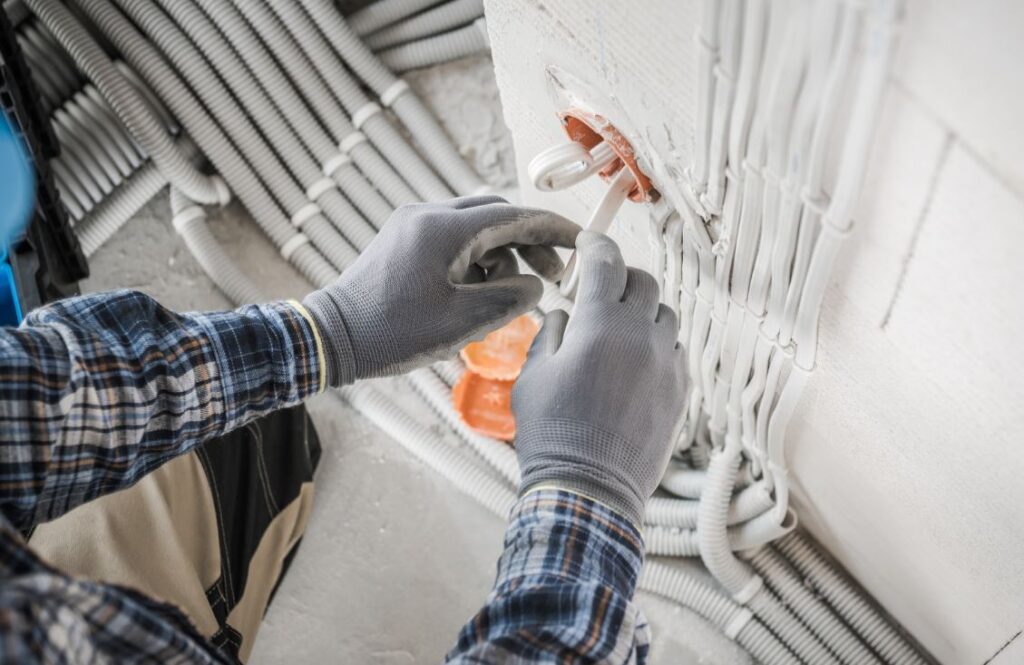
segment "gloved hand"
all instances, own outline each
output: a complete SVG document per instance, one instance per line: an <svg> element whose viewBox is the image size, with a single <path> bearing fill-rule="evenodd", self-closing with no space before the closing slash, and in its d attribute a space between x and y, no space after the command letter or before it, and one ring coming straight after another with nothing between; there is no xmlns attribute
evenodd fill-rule
<svg viewBox="0 0 1024 665"><path fill-rule="evenodd" d="M518 426L515 445L522 473L521 494L539 486L570 490L604 503L640 527L646 502L654 492L668 464L672 445L688 399L684 352L676 343L677 319L671 309L658 303L658 286L651 274L625 266L617 245L605 236L585 231L576 240L579 284L572 318L562 310L549 311L512 392L512 409Z"/></svg>
<svg viewBox="0 0 1024 665"><path fill-rule="evenodd" d="M362 254L332 285L309 294L302 302L320 329L325 349L328 385L339 386L364 378L396 374L449 357L470 341L482 339L486 334L536 306L542 293L542 282L534 275L520 275L513 248L541 275L556 280L564 268L552 246L571 246L580 227L553 212L514 206L493 195L401 207L393 215Z"/></svg>

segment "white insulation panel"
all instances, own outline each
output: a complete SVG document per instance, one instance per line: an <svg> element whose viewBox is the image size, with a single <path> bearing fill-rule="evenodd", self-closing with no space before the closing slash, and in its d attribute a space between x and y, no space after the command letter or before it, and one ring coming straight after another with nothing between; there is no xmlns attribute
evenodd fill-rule
<svg viewBox="0 0 1024 665"><path fill-rule="evenodd" d="M787 450L799 519L940 662L1005 664L1021 651L1016 637L1024 626L1024 482L1024 353L1016 343L1024 336L1024 261L1024 191L1017 122L1024 114L1019 55L1024 16L1017 3L909 0L851 237L840 255L822 308L818 360L788 431ZM555 115L557 103L547 73L554 67L581 82L582 93L607 105L606 115L630 139L658 186L666 186L691 160L695 96L695 37L700 4L691 0L649 0L639 3L586 0L487 0L487 17L506 120L513 133L524 203L552 208L582 223L606 187L595 180L556 194L534 191L525 175L530 157L564 137ZM648 268L647 210L628 203L610 231L631 264Z"/></svg>

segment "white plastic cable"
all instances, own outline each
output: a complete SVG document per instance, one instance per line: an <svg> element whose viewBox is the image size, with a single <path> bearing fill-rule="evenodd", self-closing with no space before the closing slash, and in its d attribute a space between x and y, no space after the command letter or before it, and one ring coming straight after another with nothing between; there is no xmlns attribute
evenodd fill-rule
<svg viewBox="0 0 1024 665"><path fill-rule="evenodd" d="M375 51L442 33L472 22L484 14L483 0L451 0L407 19L389 25L366 36L363 40L369 48Z"/></svg>
<svg viewBox="0 0 1024 665"><path fill-rule="evenodd" d="M310 106L317 118L331 134L337 143L355 131L350 122L346 111L332 93L330 88L296 41L269 7L264 3L234 0L233 4L244 16ZM367 143L352 149L351 158L358 167L377 187L389 202L396 207L420 200L418 196L376 149Z"/></svg>
<svg viewBox="0 0 1024 665"><path fill-rule="evenodd" d="M377 53L383 64L396 73L403 73L410 70L428 67L476 54L489 51L490 47L487 37L486 24L483 18L479 18L471 24L440 34L388 48Z"/></svg>
<svg viewBox="0 0 1024 665"><path fill-rule="evenodd" d="M178 152L175 145L152 112L98 44L58 0L25 0L28 7L42 22L73 58L76 64L97 87L125 125L171 182L194 200L207 204L225 204L227 190L217 184L215 179L202 173Z"/></svg>
<svg viewBox="0 0 1024 665"><path fill-rule="evenodd" d="M411 16L437 3L439 0L378 0L347 17L352 29L358 36L367 35L377 30Z"/></svg>
<svg viewBox="0 0 1024 665"><path fill-rule="evenodd" d="M479 175L465 162L435 118L415 95L408 91L391 102L389 106L412 135L433 167L459 195L468 195L477 190L484 184ZM298 0L314 20L316 29L325 35L347 65L378 95L382 95L395 84L396 79L392 72L371 52L341 16L332 0ZM289 0L273 0L278 3Z"/></svg>

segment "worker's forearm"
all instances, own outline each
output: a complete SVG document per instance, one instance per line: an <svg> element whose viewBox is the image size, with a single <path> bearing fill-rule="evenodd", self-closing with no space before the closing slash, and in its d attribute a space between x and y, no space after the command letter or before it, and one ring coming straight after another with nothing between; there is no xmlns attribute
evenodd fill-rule
<svg viewBox="0 0 1024 665"><path fill-rule="evenodd" d="M54 518L95 497L132 485L149 471L207 439L226 432L270 411L297 403L322 388L316 333L298 305L282 303L246 307L234 312L183 315L166 310L149 297L136 292L123 291L69 299L33 312L21 328L0 331L0 365L4 376L0 406L6 437L0 456L0 507L13 523L22 528Z"/></svg>
<svg viewBox="0 0 1024 665"><path fill-rule="evenodd" d="M513 510L505 540L505 550L499 562L497 580L485 606L464 627L448 659L455 662L489 662L598 663L645 663L650 637L645 619L632 601L642 560L642 541L639 533L629 522L605 506L578 495L558 490L541 490L524 495Z"/></svg>

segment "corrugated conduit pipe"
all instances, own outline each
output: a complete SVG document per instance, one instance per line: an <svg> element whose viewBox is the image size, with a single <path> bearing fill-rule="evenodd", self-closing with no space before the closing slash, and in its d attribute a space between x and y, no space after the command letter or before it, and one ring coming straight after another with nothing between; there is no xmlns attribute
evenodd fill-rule
<svg viewBox="0 0 1024 665"><path fill-rule="evenodd" d="M802 662L764 626L757 621L750 610L735 602L711 585L682 570L655 561L646 561L641 573L638 586L642 590L666 598L692 610L720 630L727 638L735 641L745 648L758 662L767 665L795 665Z"/></svg>
<svg viewBox="0 0 1024 665"><path fill-rule="evenodd" d="M138 1L118 0L127 10L131 18L180 71L183 77L203 100L204 104L254 167L264 185L288 211L290 228L299 231L338 269L354 260L355 252L326 219L320 211L309 205L304 193L252 123L247 112L243 109L200 53L164 13L149 0ZM159 81L147 79L154 90L159 90ZM161 93L162 100L170 106L172 100ZM206 143L197 138L197 144L206 147Z"/></svg>
<svg viewBox="0 0 1024 665"><path fill-rule="evenodd" d="M439 0L378 0L355 12L348 17L352 30L359 36L367 35L396 22L400 21L436 4Z"/></svg>
<svg viewBox="0 0 1024 665"><path fill-rule="evenodd" d="M808 587L826 600L844 622L856 631L887 663L925 665L925 661L902 635L881 616L868 600L828 563L827 559L821 554L800 533L793 533L777 541L773 545L799 573Z"/></svg>
<svg viewBox="0 0 1024 665"><path fill-rule="evenodd" d="M396 23L387 26L365 37L364 42L370 49L376 51L444 33L472 22L484 15L483 0L451 0L431 9ZM350 19L349 26L355 27Z"/></svg>
<svg viewBox="0 0 1024 665"><path fill-rule="evenodd" d="M448 32L390 48L377 53L383 64L396 73L422 68L489 51L490 47L487 36L485 19L480 18L473 23Z"/></svg>
<svg viewBox="0 0 1024 665"><path fill-rule="evenodd" d="M223 205L230 200L230 191L220 176L209 176L202 173L180 152L150 108L126 78L117 69L110 58L63 4L55 0L26 0L27 5L72 57L79 68L94 84L122 121L167 179L191 198L202 203Z"/></svg>
<svg viewBox="0 0 1024 665"><path fill-rule="evenodd" d="M321 31L323 27L313 20L295 0L269 0L270 5L284 26L299 44L332 92L350 115L357 133L343 139L353 143L367 137L381 152L423 200L433 201L451 198L452 192L421 156L400 134L384 115L382 106L370 100L350 73L334 48ZM392 103L393 94L380 99L385 108ZM428 156L433 147L421 141L421 146ZM237 6L244 4L246 0L235 0ZM330 12L336 11L332 6Z"/></svg>
<svg viewBox="0 0 1024 665"><path fill-rule="evenodd" d="M821 599L805 586L802 579L793 572L789 564L771 546L761 548L750 557L749 562L763 578L771 590L846 664L883 665L881 661L861 640Z"/></svg>
<svg viewBox="0 0 1024 665"><path fill-rule="evenodd" d="M167 184L166 179L153 163L149 162L138 169L119 187L107 197L76 225L75 232L85 255L89 257L108 240Z"/></svg>
<svg viewBox="0 0 1024 665"><path fill-rule="evenodd" d="M361 250L390 216L392 207L373 186L334 145L331 138L316 119L298 91L260 41L250 25L234 6L221 0L198 0L197 3L227 39L313 156L322 165L319 179L307 188L307 196L314 202L319 201L319 189L340 189L373 226L365 225L355 214L341 223L341 232ZM328 168L332 160L337 160L332 168Z"/></svg>
<svg viewBox="0 0 1024 665"><path fill-rule="evenodd" d="M207 156L285 258L290 261L315 285L325 285L337 277L337 272L310 243L308 237L294 228L271 194L269 185L241 155L200 102L144 36L107 0L76 0L92 21L169 108L195 142L202 147Z"/></svg>
<svg viewBox="0 0 1024 665"><path fill-rule="evenodd" d="M296 202L299 207L292 214L292 225L307 229L307 233L324 255L341 271L352 263L358 254L351 238L346 239L339 230L342 220L362 220L336 188L319 189L317 201L311 201L305 190L321 178L320 170L295 133L284 120L237 55L205 15L193 4L185 0L143 0L130 2L119 0L122 6L129 6L135 21L148 26L147 30L156 41L165 43L164 51L177 63L194 59L198 76L216 81L218 74L230 92L241 106L263 136L275 162L282 162L286 172L294 176L293 182L303 189ZM175 54L176 43L192 52L184 57Z"/></svg>
<svg viewBox="0 0 1024 665"><path fill-rule="evenodd" d="M299 0L303 6L346 63L380 98L383 104L391 108L421 147L428 160L459 195L481 194L489 190L480 177L463 159L435 118L404 82L397 78L369 49L346 23L331 0ZM275 0L278 4L290 0Z"/></svg>
<svg viewBox="0 0 1024 665"><path fill-rule="evenodd" d="M238 268L235 263L224 251L222 246L212 234L207 224L206 210L183 195L177 190L171 187L170 198L173 226L199 264L214 283L234 303L256 303L262 300L262 293Z"/></svg>
<svg viewBox="0 0 1024 665"><path fill-rule="evenodd" d="M326 174L344 166L347 159L351 159L395 208L422 200L375 148L376 141L372 136L368 139L353 127L345 110L317 69L274 12L265 3L234 0L233 4L242 14L278 62L312 108L318 119L330 131L339 151L322 166Z"/></svg>
<svg viewBox="0 0 1024 665"><path fill-rule="evenodd" d="M699 540L701 557L707 568L733 598L737 602L750 608L759 619L785 642L800 658L812 663L835 663L839 662L816 637L804 626L765 588L762 578L733 554L726 523L729 500L740 460L738 446L729 446L713 454L708 471L707 485L701 498L697 532Z"/></svg>

